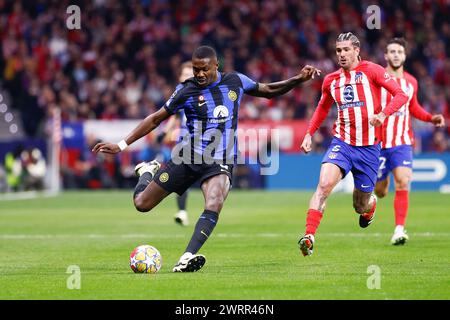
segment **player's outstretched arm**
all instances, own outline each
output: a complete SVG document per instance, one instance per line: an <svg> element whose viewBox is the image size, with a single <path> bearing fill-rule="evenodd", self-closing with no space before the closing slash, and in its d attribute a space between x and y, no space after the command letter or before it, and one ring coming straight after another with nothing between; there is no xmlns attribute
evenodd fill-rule
<svg viewBox="0 0 450 320"><path fill-rule="evenodd" d="M92 150L95 153L102 152L104 153L115 154L123 150L127 146L131 144L142 137L146 135L156 128L159 124L170 116L170 115L165 108L160 108L158 111L146 117L125 139L118 143L97 143Z"/></svg>
<svg viewBox="0 0 450 320"><path fill-rule="evenodd" d="M156 140L157 140L158 143L162 143L166 138L170 132L172 132L177 129L180 125L179 122L180 122L178 118L179 114L175 114L175 115L170 116L168 121L167 122L164 127L164 130L158 135Z"/></svg>
<svg viewBox="0 0 450 320"><path fill-rule="evenodd" d="M409 106L409 108L411 115L417 119L421 120L421 121L433 123L436 127L443 127L445 124L445 120L442 114L435 114L433 115L426 111L420 104L417 97L417 82L414 78L414 84L413 82L414 90L414 94Z"/></svg>
<svg viewBox="0 0 450 320"><path fill-rule="evenodd" d="M301 72L297 75L289 79L277 82L269 83L259 83L258 88L252 91L247 92L250 95L260 97L264 97L269 99L278 96L282 95L288 92L295 87L304 82L314 78L316 75L319 76L321 71L310 65L306 65L306 66L302 68Z"/></svg>

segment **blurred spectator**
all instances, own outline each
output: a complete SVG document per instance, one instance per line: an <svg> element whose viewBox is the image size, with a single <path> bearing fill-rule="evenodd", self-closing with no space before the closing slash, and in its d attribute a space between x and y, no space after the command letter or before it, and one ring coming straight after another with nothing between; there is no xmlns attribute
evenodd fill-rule
<svg viewBox="0 0 450 320"><path fill-rule="evenodd" d="M431 144L430 148L427 151L442 153L443 152L450 151L449 144L448 140L443 130L438 130L433 133Z"/></svg>
<svg viewBox="0 0 450 320"><path fill-rule="evenodd" d="M6 175L7 191L21 191L23 188L22 182L23 174L23 170L22 161L20 156L23 151L23 146L18 146L13 152L9 152L5 155L4 164Z"/></svg>
<svg viewBox="0 0 450 320"><path fill-rule="evenodd" d="M0 167L0 193L6 192L8 190L8 186L6 180L6 173L3 166L1 164Z"/></svg>
<svg viewBox="0 0 450 320"><path fill-rule="evenodd" d="M94 135L88 135L86 138L86 143L77 158L71 166L63 161L62 171L64 184L64 188L68 189L75 188L110 188L117 187L116 183L117 173L120 169L117 163L118 159L112 155L102 154L96 155L91 151L96 143L101 142Z"/></svg>
<svg viewBox="0 0 450 320"><path fill-rule="evenodd" d="M346 30L356 32L363 41L363 57L384 64L383 54L386 41L393 36L403 35L410 41L407 67L420 81L421 101L431 109L442 108L442 101L448 101L450 33L450 24L443 17L450 13L450 3L443 1L430 2L380 3L383 20L383 33L365 28L367 1L339 1L335 0L313 1L230 1L212 2L188 0L176 5L166 1L78 1L83 17L81 30L67 30L63 13L71 1L6 1L0 1L0 68L7 88L14 98L13 106L21 111L29 136L40 135L39 125L51 103L62 108L63 120L141 118L160 107L171 93L177 79L177 69L180 62L190 58L192 51L200 44L209 44L216 48L220 56L220 69L240 71L261 82L272 81L294 75L306 63L317 65L325 74L335 69L334 41L337 33ZM257 98L246 97L242 107L241 119L261 118L274 120L309 117L304 108L313 108L319 99L320 81L305 89L300 87L288 97L282 97L270 102L262 102ZM437 102L433 92L440 89L444 92Z"/></svg>
<svg viewBox="0 0 450 320"><path fill-rule="evenodd" d="M42 190L44 187L44 179L46 171L46 162L40 150L36 148L31 148L33 149L28 149L22 152L21 157L24 173L23 182L25 191L34 190Z"/></svg>

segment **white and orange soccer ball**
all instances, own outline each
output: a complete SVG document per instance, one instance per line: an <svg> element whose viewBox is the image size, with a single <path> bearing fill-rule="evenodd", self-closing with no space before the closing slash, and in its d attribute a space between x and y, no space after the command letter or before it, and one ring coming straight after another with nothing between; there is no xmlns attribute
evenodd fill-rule
<svg viewBox="0 0 450 320"><path fill-rule="evenodd" d="M162 257L159 251L155 247L148 245L140 245L134 249L130 255L130 266L132 270L136 273L157 273L160 269L162 265Z"/></svg>

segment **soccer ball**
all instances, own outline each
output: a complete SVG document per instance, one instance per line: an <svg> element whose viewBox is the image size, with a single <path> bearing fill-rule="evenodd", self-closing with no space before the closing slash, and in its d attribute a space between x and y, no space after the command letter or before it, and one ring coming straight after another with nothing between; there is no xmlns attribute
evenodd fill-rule
<svg viewBox="0 0 450 320"><path fill-rule="evenodd" d="M136 273L157 273L160 269L162 265L162 257L159 251L155 247L148 245L140 245L133 250L130 256L130 266L132 270Z"/></svg>

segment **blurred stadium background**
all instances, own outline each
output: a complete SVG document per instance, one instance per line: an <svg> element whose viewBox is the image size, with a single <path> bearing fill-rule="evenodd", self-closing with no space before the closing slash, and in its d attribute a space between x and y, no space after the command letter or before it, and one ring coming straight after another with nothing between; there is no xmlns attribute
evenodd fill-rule
<svg viewBox="0 0 450 320"><path fill-rule="evenodd" d="M0 192L39 190L119 188L129 189L135 186L134 165L141 161L170 155L171 143L158 143L155 132L116 157L91 154L91 146L98 140L119 141L142 119L164 104L177 84L178 70L181 63L189 59L194 49L202 43L215 47L220 57L221 71L239 71L260 82L275 81L292 76L305 64L315 65L326 74L336 69L334 47L336 35L343 31L353 31L361 38L363 58L385 65L383 55L386 41L395 36L404 36L408 42L406 67L419 81L419 100L428 112L445 114L447 127L437 130L432 125L414 121L416 151L413 190L449 191L450 185L450 139L450 42L450 1L415 0L411 1L267 1L184 1L146 0L124 1L103 0L83 1L52 0L20 1L0 0ZM246 97L241 106L239 128L277 128L280 133L280 161L278 175L260 176L259 165L241 165L236 168L234 186L240 188L286 189L310 189L315 187L321 156L330 141L333 116L329 116L325 126L315 136L314 155L304 156L299 153L299 145L320 94L321 80L314 80L280 98L269 100ZM66 27L67 7L74 4L81 8L81 30L70 30ZM381 8L381 30L368 30L366 7L374 4ZM246 157L253 157L259 145L242 151Z"/></svg>

